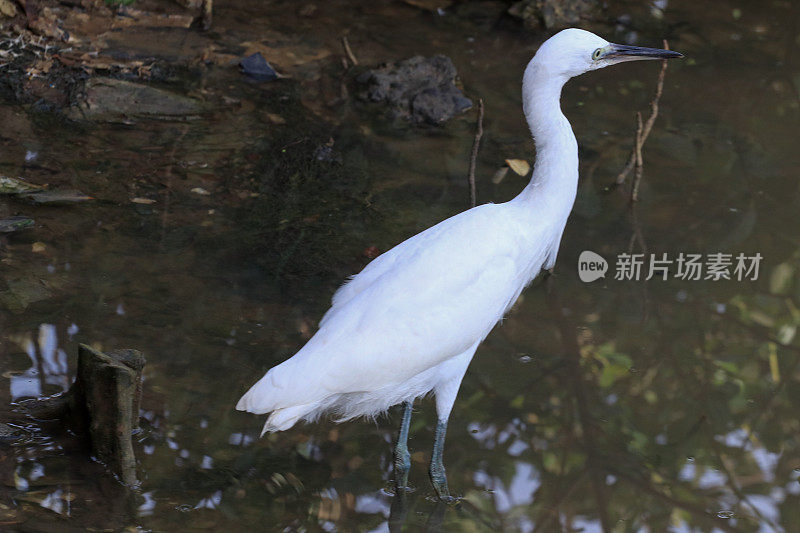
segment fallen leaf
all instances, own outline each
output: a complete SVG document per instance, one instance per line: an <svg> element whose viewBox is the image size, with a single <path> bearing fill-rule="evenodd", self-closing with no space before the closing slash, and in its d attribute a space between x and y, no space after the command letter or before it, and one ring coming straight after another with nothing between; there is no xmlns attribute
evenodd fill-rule
<svg viewBox="0 0 800 533"><path fill-rule="evenodd" d="M41 242L34 242L32 245L32 251L35 253L41 253L45 252L46 248L45 244Z"/></svg>
<svg viewBox="0 0 800 533"><path fill-rule="evenodd" d="M505 161L509 167L513 171L517 174L521 176L527 175L530 170L530 165L526 160L518 159L506 159Z"/></svg>
<svg viewBox="0 0 800 533"><path fill-rule="evenodd" d="M18 216L0 219L0 233L9 233L23 229L34 225L34 220L26 217Z"/></svg>
<svg viewBox="0 0 800 533"><path fill-rule="evenodd" d="M152 199L139 197L131 198L131 202L134 203L139 204L148 205L156 203L156 200Z"/></svg>
<svg viewBox="0 0 800 533"><path fill-rule="evenodd" d="M16 196L34 204L40 204L59 205L76 203L95 199L77 190L68 190L50 190L21 194Z"/></svg>
<svg viewBox="0 0 800 533"><path fill-rule="evenodd" d="M28 183L20 179L8 177L0 175L0 194L19 194L37 191L42 189L42 187L37 185Z"/></svg>
<svg viewBox="0 0 800 533"><path fill-rule="evenodd" d="M210 195L210 192L200 187L194 187L196 188L192 188L190 192L201 195Z"/></svg>
<svg viewBox="0 0 800 533"><path fill-rule="evenodd" d="M285 124L286 120L281 116L277 114L271 113L267 113L267 116L270 122L274 124Z"/></svg>
<svg viewBox="0 0 800 533"><path fill-rule="evenodd" d="M16 7L11 0L0 0L0 15L3 15L7 17L12 17L16 16L17 12Z"/></svg>
<svg viewBox="0 0 800 533"><path fill-rule="evenodd" d="M115 59L110 57L98 55L95 53L83 53L76 51L66 50L54 56L63 64L67 66L79 68L90 74L99 71L109 71L115 69L125 73L132 72L141 77L145 77L149 76L152 64L145 64L143 60L127 59Z"/></svg>

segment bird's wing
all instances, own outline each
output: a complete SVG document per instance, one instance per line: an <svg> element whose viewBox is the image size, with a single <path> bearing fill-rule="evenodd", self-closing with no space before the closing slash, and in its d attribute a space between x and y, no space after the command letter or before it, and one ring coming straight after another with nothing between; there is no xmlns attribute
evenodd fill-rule
<svg viewBox="0 0 800 533"><path fill-rule="evenodd" d="M331 307L322 318L319 324L320 328L324 326L328 319L346 304L384 274L392 269L398 259L414 254L415 250L422 249L448 226L448 222L460 215L456 215L406 240L380 255L372 261L360 272L353 276L334 293Z"/></svg>
<svg viewBox="0 0 800 533"><path fill-rule="evenodd" d="M324 359L328 364L322 383L329 391L338 393L377 389L400 383L463 352L471 346L483 340L518 294L523 285L517 279L517 259L510 255L496 255L471 271L446 274L439 270L436 277L429 275L417 283L409 283L410 276L367 289L346 306L331 324L331 328L320 330L321 344L310 359Z"/></svg>
<svg viewBox="0 0 800 533"><path fill-rule="evenodd" d="M317 401L334 394L375 390L400 383L462 352L485 337L529 280L524 272L532 264L537 273L547 251L543 246L539 258L520 252L521 245L508 230L511 222L506 211L482 206L445 221L389 251L384 263L370 272L368 268L352 280L352 293L339 297L314 336L294 357L271 370L265 378L275 393L272 409Z"/></svg>

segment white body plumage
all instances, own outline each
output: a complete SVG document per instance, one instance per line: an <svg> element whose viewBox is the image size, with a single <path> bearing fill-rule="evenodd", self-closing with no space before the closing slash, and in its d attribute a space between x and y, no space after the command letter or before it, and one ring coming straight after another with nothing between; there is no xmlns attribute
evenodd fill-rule
<svg viewBox="0 0 800 533"><path fill-rule="evenodd" d="M546 41L528 65L523 80L523 108L536 144L537 157L530 184L515 198L507 203L481 205L452 217L408 239L375 259L334 294L333 304L320 323L319 330L296 355L268 371L241 399L236 408L258 414L271 413L263 431L286 430L300 420L312 420L329 411L341 420L362 416L375 416L390 407L434 391L439 419L447 421L463 376L480 342L484 339L541 269L553 267L561 237L575 198L578 178L578 156L576 139L559 103L562 87L570 77L620 61L611 53L597 54L616 46L589 32L569 28Z"/></svg>

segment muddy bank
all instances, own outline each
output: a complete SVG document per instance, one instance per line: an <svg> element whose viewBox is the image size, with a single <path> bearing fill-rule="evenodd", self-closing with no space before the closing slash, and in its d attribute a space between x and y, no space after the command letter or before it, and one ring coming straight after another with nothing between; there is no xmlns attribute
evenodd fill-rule
<svg viewBox="0 0 800 533"><path fill-rule="evenodd" d="M469 108L470 101L455 82L457 66L450 60L384 57L363 58L358 70L352 68L362 50L357 43L309 43L277 29L286 24L269 24L260 34L238 39L222 32L206 31L211 21L211 1L173 3L159 0L138 1L135 6L88 0L78 3L60 3L50 0L26 3L24 10L10 0L2 0L9 6L0 17L0 95L45 110L67 110L68 117L98 120L123 120L127 117L175 118L195 116L205 102L205 110L218 107L237 95L214 88L215 68L230 71L241 67L251 79L255 79L247 62L259 56L269 74L259 81L272 80L285 74L303 87L305 104L322 118L332 119L349 99L347 87L358 73L361 87L366 86L367 100L388 102L394 115L408 116L416 122L439 124ZM494 22L519 20L536 30L564 27L600 17L601 11L594 1L554 2L529 0L521 2L408 3L409 16L416 9L446 17L485 18ZM326 9L311 4L298 8L296 16L313 24L325 16ZM390 84L405 86L387 91ZM131 83L108 82L109 78Z"/></svg>

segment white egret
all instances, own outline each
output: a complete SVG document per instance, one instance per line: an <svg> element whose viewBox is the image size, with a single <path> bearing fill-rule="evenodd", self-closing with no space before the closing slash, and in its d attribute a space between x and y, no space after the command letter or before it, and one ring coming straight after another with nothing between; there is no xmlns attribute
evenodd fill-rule
<svg viewBox="0 0 800 533"><path fill-rule="evenodd" d="M313 421L324 413L332 413L341 421L361 416L373 417L402 402L406 407L395 452L395 482L400 490L406 486L410 462L407 440L413 400L432 391L435 395L438 420L430 469L433 486L441 499L451 499L441 458L448 419L463 377L478 346L540 271L554 267L561 237L576 196L578 177L578 152L576 138L559 105L562 88L569 79L586 72L625 61L682 57L673 51L613 44L585 30L565 29L544 42L526 68L522 90L524 112L536 145L536 161L530 183L510 202L477 206L443 221L405 241L376 258L335 293L332 305L320 322L318 331L294 356L268 371L239 401L236 408L258 414L270 413L262 432L287 430L300 420Z"/></svg>

